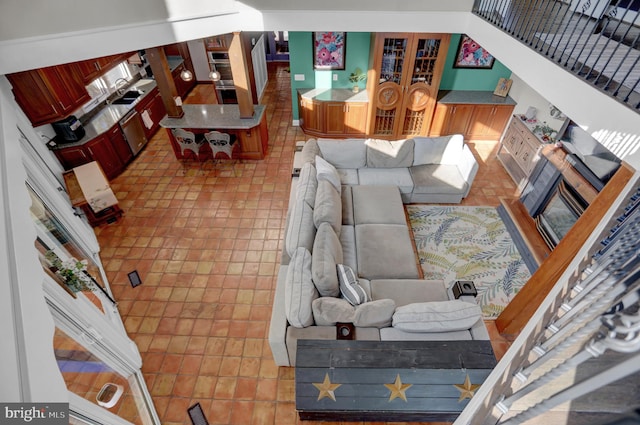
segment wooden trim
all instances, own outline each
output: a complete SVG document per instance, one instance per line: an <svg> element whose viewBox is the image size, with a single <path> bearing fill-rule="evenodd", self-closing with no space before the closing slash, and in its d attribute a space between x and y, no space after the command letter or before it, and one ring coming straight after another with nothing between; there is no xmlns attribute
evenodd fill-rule
<svg viewBox="0 0 640 425"><path fill-rule="evenodd" d="M545 156L560 172L562 175L570 184L583 198L588 204L592 203L598 194L598 191L566 160L567 154L564 150L558 148L552 145L544 145L540 153Z"/></svg>
<svg viewBox="0 0 640 425"><path fill-rule="evenodd" d="M624 163L593 201L574 225L524 286L516 295L496 320L497 329L504 336L510 338L515 337L524 327L538 308L541 303L579 251L625 186L635 171L628 164Z"/></svg>
<svg viewBox="0 0 640 425"><path fill-rule="evenodd" d="M168 117L173 118L181 118L185 115L181 107L176 104L175 99L178 95L174 80L168 63L166 55L162 47L146 48L146 55L150 65L164 104Z"/></svg>

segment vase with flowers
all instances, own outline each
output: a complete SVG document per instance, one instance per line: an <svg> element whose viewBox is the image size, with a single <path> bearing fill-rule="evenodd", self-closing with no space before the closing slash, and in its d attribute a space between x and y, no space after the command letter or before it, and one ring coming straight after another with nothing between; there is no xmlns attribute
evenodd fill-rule
<svg viewBox="0 0 640 425"><path fill-rule="evenodd" d="M92 278L87 272L87 260L78 260L72 257L64 261L62 261L54 251L50 250L46 252L45 257L53 267L55 274L61 278L66 286L74 293L89 290L89 291L94 290L96 286Z"/></svg>
<svg viewBox="0 0 640 425"><path fill-rule="evenodd" d="M352 91L357 94L360 90L360 88L358 84L360 81L364 81L366 78L366 74L359 68L355 68L355 70L351 73L349 77L349 81L354 84Z"/></svg>

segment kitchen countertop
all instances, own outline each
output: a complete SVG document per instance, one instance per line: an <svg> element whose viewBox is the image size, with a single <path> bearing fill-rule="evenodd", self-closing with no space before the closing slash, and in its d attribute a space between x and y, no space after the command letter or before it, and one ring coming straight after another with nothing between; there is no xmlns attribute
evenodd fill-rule
<svg viewBox="0 0 640 425"><path fill-rule="evenodd" d="M438 93L438 103L449 104L491 104L516 105L516 102L508 96L504 97L494 95L492 91L473 91L451 90L443 90Z"/></svg>
<svg viewBox="0 0 640 425"><path fill-rule="evenodd" d="M80 140L75 142L58 144L53 150L77 146L81 146L99 136L105 133L115 125L130 111L138 104L157 86L155 80L151 79L140 79L130 86L125 90L137 90L143 93L132 104L107 104L88 122L84 124L85 136Z"/></svg>
<svg viewBox="0 0 640 425"><path fill-rule="evenodd" d="M248 129L253 128L259 125L265 110L265 105L254 105L254 115L250 118L240 118L238 105L234 104L187 104L182 106L184 116L180 118L173 118L165 116L160 122L160 125L165 128L182 128L205 129Z"/></svg>
<svg viewBox="0 0 640 425"><path fill-rule="evenodd" d="M351 89L338 89L316 88L308 88L306 89L298 89L298 93L304 98L308 99L312 99L320 101L353 102L368 102L369 100L366 89L361 89L358 93L354 93Z"/></svg>

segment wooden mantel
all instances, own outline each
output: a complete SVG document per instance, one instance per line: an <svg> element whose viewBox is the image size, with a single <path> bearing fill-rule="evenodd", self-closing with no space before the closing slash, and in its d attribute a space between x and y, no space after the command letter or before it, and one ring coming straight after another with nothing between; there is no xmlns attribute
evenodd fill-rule
<svg viewBox="0 0 640 425"><path fill-rule="evenodd" d="M557 246L540 265L540 266L496 320L496 327L502 335L509 338L515 338L524 327L575 256L619 195L635 171L628 164L624 163L601 191L594 196L589 206L563 238ZM550 160L558 160L557 151L553 152Z"/></svg>
<svg viewBox="0 0 640 425"><path fill-rule="evenodd" d="M579 171L574 168L567 160L567 154L564 150L553 145L545 145L541 150L541 154L551 162L560 172L565 179L582 197L589 205L593 202L598 194L598 191L581 175Z"/></svg>

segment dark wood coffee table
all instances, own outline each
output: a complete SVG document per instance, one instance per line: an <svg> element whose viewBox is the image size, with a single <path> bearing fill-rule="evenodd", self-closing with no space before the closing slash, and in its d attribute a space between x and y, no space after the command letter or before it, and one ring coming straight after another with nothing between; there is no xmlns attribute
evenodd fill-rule
<svg viewBox="0 0 640 425"><path fill-rule="evenodd" d="M356 341L334 340L298 340L295 377L296 408L301 420L350 421L454 421L469 401L473 393L486 378L497 363L490 341Z"/></svg>

